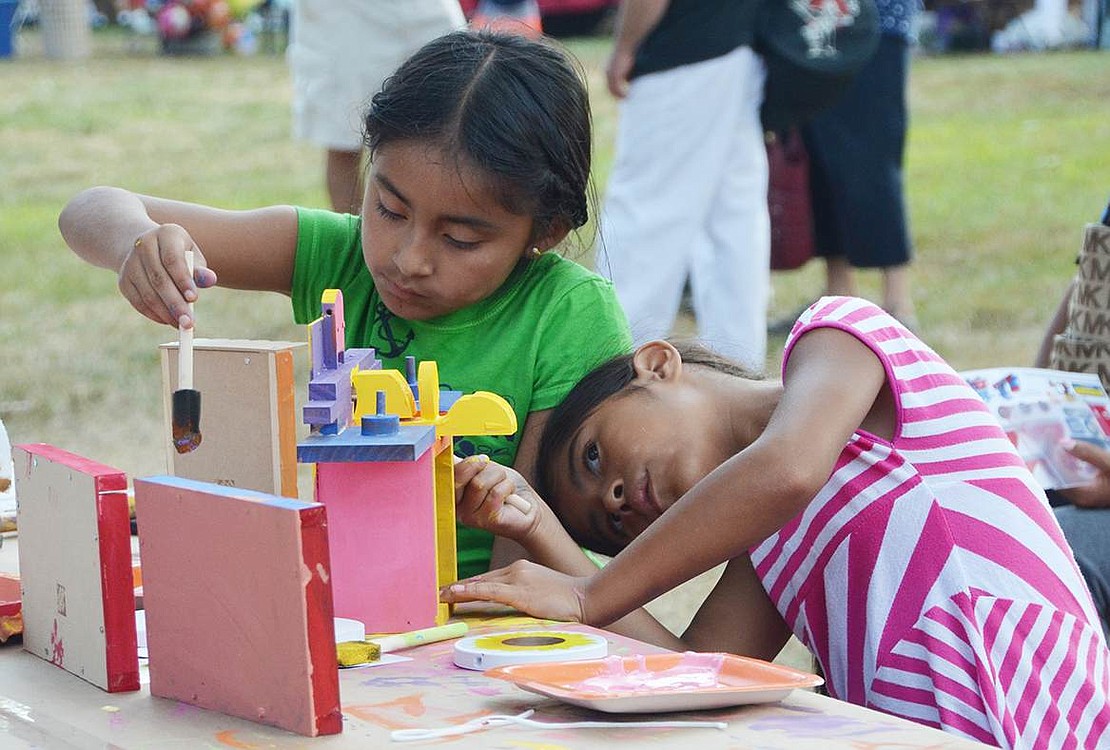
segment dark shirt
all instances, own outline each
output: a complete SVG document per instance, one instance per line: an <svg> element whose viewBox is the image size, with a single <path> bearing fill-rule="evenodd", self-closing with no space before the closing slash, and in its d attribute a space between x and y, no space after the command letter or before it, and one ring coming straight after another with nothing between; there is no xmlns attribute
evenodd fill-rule
<svg viewBox="0 0 1110 750"><path fill-rule="evenodd" d="M644 40L637 51L632 77L671 69L683 65L704 61L727 54L738 47L752 45L756 11L760 0L672 0L657 25Z"/></svg>

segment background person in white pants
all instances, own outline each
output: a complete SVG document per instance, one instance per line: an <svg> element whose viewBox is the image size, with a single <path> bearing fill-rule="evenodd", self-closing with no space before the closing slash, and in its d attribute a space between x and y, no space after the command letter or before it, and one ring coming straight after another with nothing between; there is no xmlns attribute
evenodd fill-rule
<svg viewBox="0 0 1110 750"><path fill-rule="evenodd" d="M759 114L765 73L762 60L751 48L757 0L623 0L618 16L615 44L606 73L611 94L622 99L614 165L608 182L602 215L598 270L611 278L638 342L668 336L675 320L684 284L689 275L699 336L705 345L763 371L766 351L766 318L770 284L766 154Z"/></svg>
<svg viewBox="0 0 1110 750"><path fill-rule="evenodd" d="M296 0L293 6L290 44L287 54L293 81L293 135L326 150L325 182L331 206L336 212L357 213L362 203L361 170L363 109L385 80L408 57L427 42L466 25L458 0Z"/></svg>

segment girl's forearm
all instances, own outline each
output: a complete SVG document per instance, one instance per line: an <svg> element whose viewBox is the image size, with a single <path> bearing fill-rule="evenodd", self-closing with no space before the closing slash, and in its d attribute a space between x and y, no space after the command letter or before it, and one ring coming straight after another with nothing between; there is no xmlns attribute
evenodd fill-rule
<svg viewBox="0 0 1110 750"><path fill-rule="evenodd" d="M117 272L128 254L135 239L144 232L159 225L150 218L143 202L137 195L118 188L106 187L95 187L86 190L71 199L60 214L58 222L59 229L68 246L81 258L94 265Z"/></svg>
<svg viewBox="0 0 1110 750"><path fill-rule="evenodd" d="M533 561L566 574L581 577L598 574L598 567L568 534L551 511L545 507L533 533L521 543ZM685 644L644 609L636 609L606 627L610 631L645 642L673 650L686 650Z"/></svg>
<svg viewBox="0 0 1110 750"><path fill-rule="evenodd" d="M527 552L531 560L554 570L575 576L588 576L597 572L598 568L586 555L579 546L569 535L549 508L543 506L538 509L541 515L532 530L525 539L518 540Z"/></svg>
<svg viewBox="0 0 1110 750"><path fill-rule="evenodd" d="M588 624L602 627L672 589L720 564L739 557L781 527L807 504L819 487L807 472L793 472L794 462L776 460L773 447L735 456L706 477L589 581L583 593L583 614ZM745 488L744 496L759 501L741 501L737 496L737 487ZM781 455L796 455L786 450Z"/></svg>

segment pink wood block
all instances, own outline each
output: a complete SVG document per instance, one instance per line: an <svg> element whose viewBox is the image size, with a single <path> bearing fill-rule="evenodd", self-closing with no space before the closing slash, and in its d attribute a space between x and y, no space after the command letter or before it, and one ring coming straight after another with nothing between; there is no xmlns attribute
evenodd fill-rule
<svg viewBox="0 0 1110 750"><path fill-rule="evenodd" d="M14 446L16 492L18 499L19 558L24 628L24 649L110 692L138 690L139 683L126 475L117 470L46 444L31 444Z"/></svg>
<svg viewBox="0 0 1110 750"><path fill-rule="evenodd" d="M21 587L19 577L11 574L0 573L0 617L17 615L21 610Z"/></svg>
<svg viewBox="0 0 1110 750"><path fill-rule="evenodd" d="M316 467L316 499L326 505L329 519L335 615L363 621L368 632L399 632L437 625L438 595L436 560L436 522L433 495L433 451L428 450L413 462L319 463Z"/></svg>
<svg viewBox="0 0 1110 750"><path fill-rule="evenodd" d="M11 574L0 573L0 643L4 643L13 635L21 634L23 630L21 611L21 591L19 577Z"/></svg>
<svg viewBox="0 0 1110 750"><path fill-rule="evenodd" d="M342 730L330 581L326 511L321 505L175 477L155 477L135 481L152 694L275 726L307 736L338 733Z"/></svg>

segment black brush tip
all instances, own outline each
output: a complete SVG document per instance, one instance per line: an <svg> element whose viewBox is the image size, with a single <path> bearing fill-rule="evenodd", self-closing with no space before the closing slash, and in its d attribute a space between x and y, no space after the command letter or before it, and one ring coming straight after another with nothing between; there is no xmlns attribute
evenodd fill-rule
<svg viewBox="0 0 1110 750"><path fill-rule="evenodd" d="M201 395L199 391L192 389L176 390L172 395L172 434L174 446L178 453L187 453L198 448L202 438L199 427L201 404Z"/></svg>

